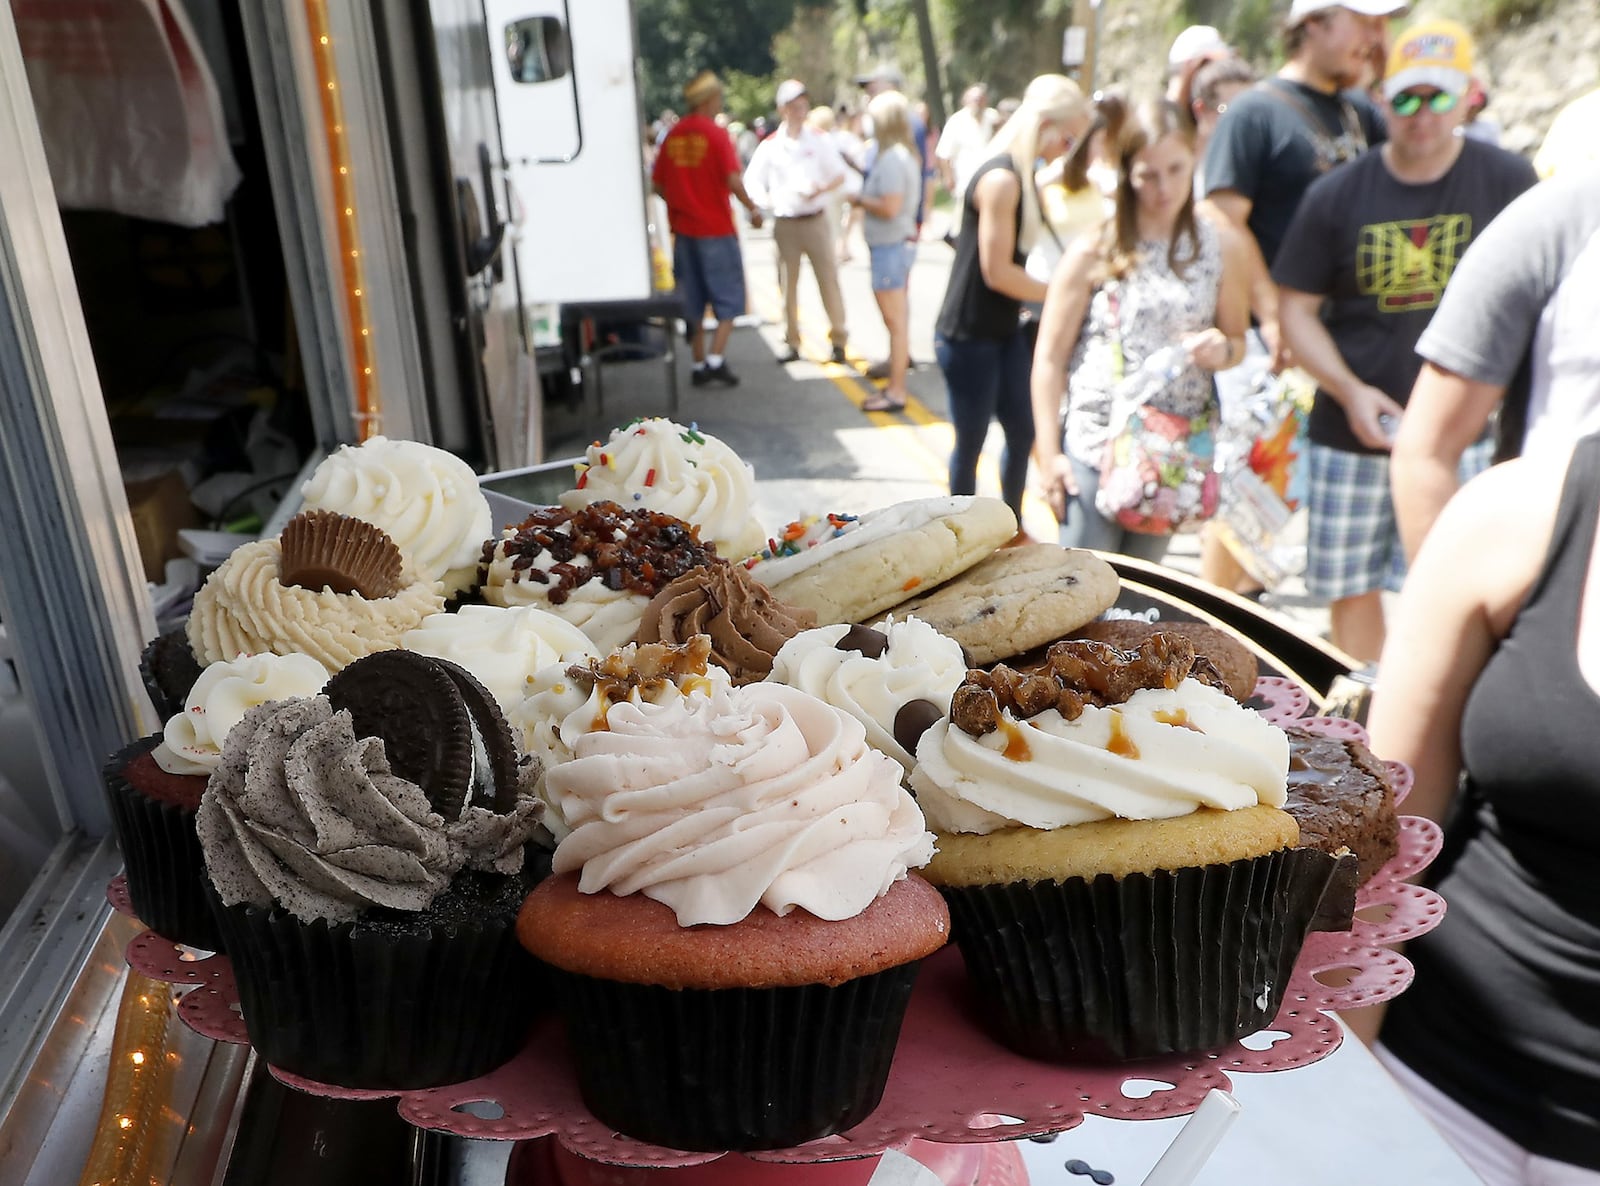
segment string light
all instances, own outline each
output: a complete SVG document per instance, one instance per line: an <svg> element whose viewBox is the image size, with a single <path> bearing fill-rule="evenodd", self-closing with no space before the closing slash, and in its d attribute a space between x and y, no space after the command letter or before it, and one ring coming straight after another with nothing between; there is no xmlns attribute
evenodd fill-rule
<svg viewBox="0 0 1600 1186"><path fill-rule="evenodd" d="M361 258L359 228L348 144L344 136L344 122L327 0L303 0L313 43L313 56L318 82L335 208L341 213L336 220L337 239L343 264L341 269L350 337L348 348L354 366L353 414L358 442L381 433L381 403L371 311L366 296Z"/></svg>

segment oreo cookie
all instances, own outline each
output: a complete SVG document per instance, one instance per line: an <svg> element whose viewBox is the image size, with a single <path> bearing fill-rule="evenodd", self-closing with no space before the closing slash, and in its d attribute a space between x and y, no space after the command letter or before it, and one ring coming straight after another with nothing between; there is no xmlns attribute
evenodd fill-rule
<svg viewBox="0 0 1600 1186"><path fill-rule="evenodd" d="M382 738L393 773L421 786L438 814L449 820L459 819L469 802L504 814L514 807L519 785L517 746L495 699L467 670L449 661L394 649L367 656L345 667L329 681L324 691L335 709L349 711L357 735Z"/></svg>
<svg viewBox="0 0 1600 1186"><path fill-rule="evenodd" d="M203 670L191 650L185 627L180 626L157 636L143 649L139 665L142 679L160 719L164 722L185 710L188 695Z"/></svg>

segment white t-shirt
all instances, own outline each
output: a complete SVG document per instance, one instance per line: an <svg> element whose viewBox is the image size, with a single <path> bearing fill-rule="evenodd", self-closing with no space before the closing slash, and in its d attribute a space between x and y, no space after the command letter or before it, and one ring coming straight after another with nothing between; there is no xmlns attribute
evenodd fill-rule
<svg viewBox="0 0 1600 1186"><path fill-rule="evenodd" d="M780 218L804 216L821 212L828 204L828 195L812 196L827 185L844 179L849 169L830 137L810 127L803 126L797 135L790 135L786 124L758 144L743 179L755 203Z"/></svg>
<svg viewBox="0 0 1600 1186"><path fill-rule="evenodd" d="M950 163L955 187L953 192L958 197L964 194L966 186L972 175L986 158L985 149L997 126L999 117L993 109L985 108L980 117L964 106L950 116L938 139L935 151L936 158Z"/></svg>

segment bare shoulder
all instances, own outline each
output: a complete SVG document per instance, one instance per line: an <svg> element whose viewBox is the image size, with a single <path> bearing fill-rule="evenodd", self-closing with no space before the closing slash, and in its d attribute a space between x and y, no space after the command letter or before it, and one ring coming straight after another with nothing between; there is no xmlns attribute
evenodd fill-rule
<svg viewBox="0 0 1600 1186"><path fill-rule="evenodd" d="M1468 483L1449 501L1424 543L1414 566L1421 579L1455 583L1466 577L1489 619L1507 626L1521 606L1541 570L1549 547L1570 457L1519 458L1490 468Z"/></svg>

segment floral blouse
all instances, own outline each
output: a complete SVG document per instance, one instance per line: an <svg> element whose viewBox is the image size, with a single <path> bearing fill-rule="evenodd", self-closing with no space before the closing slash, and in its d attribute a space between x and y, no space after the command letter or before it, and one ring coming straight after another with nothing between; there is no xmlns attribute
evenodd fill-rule
<svg viewBox="0 0 1600 1186"><path fill-rule="evenodd" d="M1168 243L1159 239L1138 244L1138 262L1128 275L1094 288L1070 363L1064 429L1063 450L1084 464L1098 468L1104 447L1111 434L1112 395L1121 378L1133 376L1146 359L1165 347L1179 345L1184 336L1214 326L1222 272L1220 240L1214 228L1197 220L1198 250L1186 238L1179 243L1179 263L1188 262L1181 277L1173 271L1168 259ZM1215 401L1212 373L1187 363L1150 406L1184 416L1199 416ZM1116 357L1119 337L1123 357L1119 375Z"/></svg>

